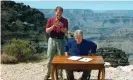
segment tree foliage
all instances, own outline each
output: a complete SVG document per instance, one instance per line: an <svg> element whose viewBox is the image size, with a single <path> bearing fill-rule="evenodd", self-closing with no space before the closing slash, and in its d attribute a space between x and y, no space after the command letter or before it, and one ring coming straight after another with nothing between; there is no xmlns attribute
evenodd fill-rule
<svg viewBox="0 0 133 80"><path fill-rule="evenodd" d="M1 1L1 40L2 46L7 43L11 41L14 38L24 40L28 40L32 43L35 43L31 45L37 45L38 45L40 41L44 41L48 40L46 38L45 26L47 21L43 13L39 11L40 10L34 8L30 8L30 6L29 5L25 5L22 3L17 3L13 1ZM35 47L37 46L33 46Z"/></svg>

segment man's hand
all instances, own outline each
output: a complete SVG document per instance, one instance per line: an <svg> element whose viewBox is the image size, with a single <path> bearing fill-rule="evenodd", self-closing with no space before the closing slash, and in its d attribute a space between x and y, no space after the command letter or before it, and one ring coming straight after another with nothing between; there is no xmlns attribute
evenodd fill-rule
<svg viewBox="0 0 133 80"><path fill-rule="evenodd" d="M62 28L60 29L63 33L67 33L67 29L66 28Z"/></svg>
<svg viewBox="0 0 133 80"><path fill-rule="evenodd" d="M68 54L69 53L65 52L65 56L68 56Z"/></svg>
<svg viewBox="0 0 133 80"><path fill-rule="evenodd" d="M62 23L58 21L54 23L54 25L55 27L60 29L63 28L63 23Z"/></svg>
<svg viewBox="0 0 133 80"><path fill-rule="evenodd" d="M61 30L63 33L67 33L67 29L63 27L65 25L57 19L58 20L55 20L53 25L57 28Z"/></svg>
<svg viewBox="0 0 133 80"><path fill-rule="evenodd" d="M56 27L58 27L59 21L57 20L55 21L54 21L53 25Z"/></svg>
<svg viewBox="0 0 133 80"><path fill-rule="evenodd" d="M52 27L46 28L46 32L48 33L52 31L53 30L55 26L54 25L50 26Z"/></svg>
<svg viewBox="0 0 133 80"><path fill-rule="evenodd" d="M90 56L94 56L94 54L92 53L90 54L88 55Z"/></svg>
<svg viewBox="0 0 133 80"><path fill-rule="evenodd" d="M58 25L61 27L59 28L63 28L63 26L64 26L62 22L58 22L60 23Z"/></svg>

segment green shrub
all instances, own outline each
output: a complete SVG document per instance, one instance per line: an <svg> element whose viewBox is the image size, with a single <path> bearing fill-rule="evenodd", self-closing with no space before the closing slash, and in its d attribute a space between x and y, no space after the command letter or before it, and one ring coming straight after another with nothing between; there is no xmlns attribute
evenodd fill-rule
<svg viewBox="0 0 133 80"><path fill-rule="evenodd" d="M11 56L16 57L18 61L20 61L26 58L27 57L31 56L32 55L36 52L35 48L31 46L29 41L25 40L18 40L14 39L10 42L12 43L9 43L3 46L3 52L8 55Z"/></svg>

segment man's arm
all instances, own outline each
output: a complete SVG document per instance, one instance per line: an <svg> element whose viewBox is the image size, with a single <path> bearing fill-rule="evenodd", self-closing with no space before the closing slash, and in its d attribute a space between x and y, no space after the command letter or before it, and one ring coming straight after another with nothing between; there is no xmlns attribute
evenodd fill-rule
<svg viewBox="0 0 133 80"><path fill-rule="evenodd" d="M68 31L68 20L66 18L65 29L63 26L60 30L64 33L67 33Z"/></svg>
<svg viewBox="0 0 133 80"><path fill-rule="evenodd" d="M54 26L55 25L50 26L52 27L46 28L46 32L49 33L53 30Z"/></svg>
<svg viewBox="0 0 133 80"><path fill-rule="evenodd" d="M46 27L46 32L49 33L54 29L55 25L56 24L51 25L51 20L50 18L47 22Z"/></svg>
<svg viewBox="0 0 133 80"><path fill-rule="evenodd" d="M64 34L68 32L69 31L65 28L62 28L60 29Z"/></svg>
<svg viewBox="0 0 133 80"><path fill-rule="evenodd" d="M65 56L68 56L69 48L69 41L64 47Z"/></svg>
<svg viewBox="0 0 133 80"><path fill-rule="evenodd" d="M90 53L91 57L92 56L96 53L97 47L98 46L94 43L92 43L91 55Z"/></svg>

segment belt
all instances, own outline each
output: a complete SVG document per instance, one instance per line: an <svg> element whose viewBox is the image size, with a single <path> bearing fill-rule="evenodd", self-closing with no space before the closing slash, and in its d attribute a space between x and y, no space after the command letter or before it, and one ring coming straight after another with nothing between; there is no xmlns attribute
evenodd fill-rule
<svg viewBox="0 0 133 80"><path fill-rule="evenodd" d="M65 37L61 37L51 36L51 38L59 39L63 39Z"/></svg>

